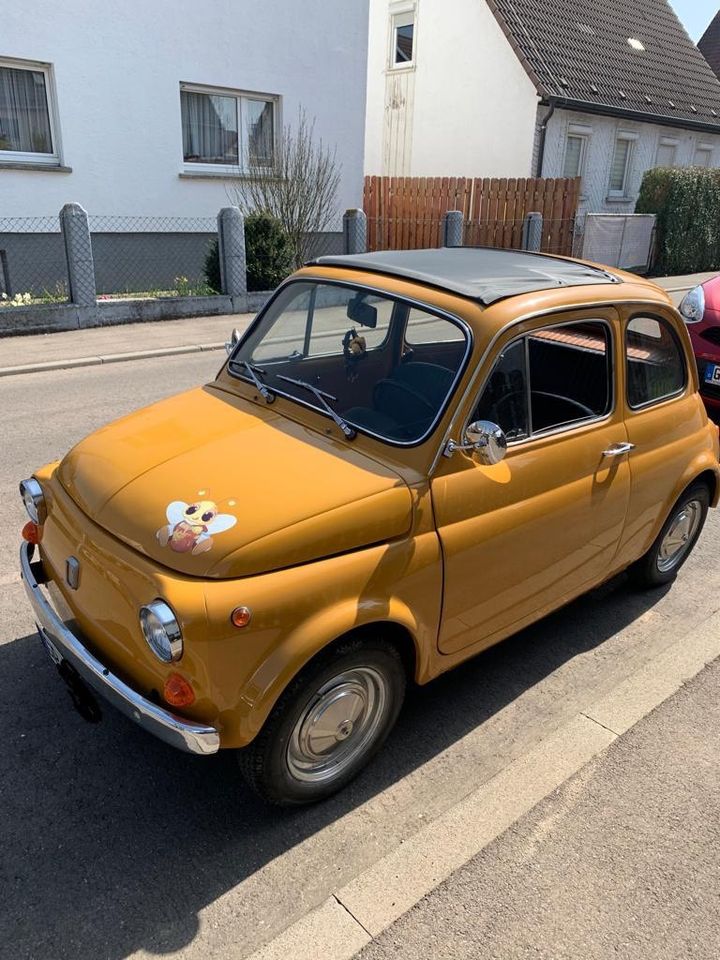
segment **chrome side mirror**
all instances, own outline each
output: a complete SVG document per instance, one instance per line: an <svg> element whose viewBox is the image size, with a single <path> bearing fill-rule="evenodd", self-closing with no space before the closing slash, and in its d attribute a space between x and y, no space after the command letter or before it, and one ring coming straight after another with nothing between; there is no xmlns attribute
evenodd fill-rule
<svg viewBox="0 0 720 960"><path fill-rule="evenodd" d="M228 355L232 354L233 351L237 345L240 340L241 336L239 329L235 328L232 332L230 340L225 343L225 348Z"/></svg>
<svg viewBox="0 0 720 960"><path fill-rule="evenodd" d="M445 452L445 456L451 456L456 450L471 451L483 465L493 465L499 463L505 456L507 449L507 439L503 430L496 424L489 421L480 420L469 424L465 432L464 442L459 444L452 440L448 442Z"/></svg>

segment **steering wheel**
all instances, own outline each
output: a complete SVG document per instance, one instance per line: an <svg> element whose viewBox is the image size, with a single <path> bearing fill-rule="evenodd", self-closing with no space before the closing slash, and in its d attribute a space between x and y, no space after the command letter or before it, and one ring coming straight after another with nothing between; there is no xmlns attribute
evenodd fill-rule
<svg viewBox="0 0 720 960"><path fill-rule="evenodd" d="M582 412L586 417L595 417L598 413L578 400L560 395L543 391L536 391L532 390L530 396L538 396L547 398L567 404Z"/></svg>
<svg viewBox="0 0 720 960"><path fill-rule="evenodd" d="M548 392L532 390L531 393L531 399L536 396L551 399L569 405L582 413L586 417L596 417L596 412L584 404L577 400ZM500 407L518 398L524 397L524 391L520 390L513 390L503 395L496 401L492 405L491 409L495 414L496 420L499 424L501 420L499 413Z"/></svg>
<svg viewBox="0 0 720 960"><path fill-rule="evenodd" d="M399 391L412 399L415 404L420 404L427 411L426 415L432 418L436 413L437 409L423 394L401 381L390 379L385 379L378 381L373 392L373 396L374 406L383 413L383 406L378 402L380 395L385 391L390 397L393 391ZM415 419L422 419L421 416Z"/></svg>

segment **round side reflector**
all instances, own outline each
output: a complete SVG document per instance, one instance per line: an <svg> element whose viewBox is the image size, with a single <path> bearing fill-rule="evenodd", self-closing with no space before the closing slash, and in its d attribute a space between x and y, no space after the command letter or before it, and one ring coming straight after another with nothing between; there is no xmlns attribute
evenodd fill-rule
<svg viewBox="0 0 720 960"><path fill-rule="evenodd" d="M195 700L195 693L190 683L185 678L178 674L173 673L169 675L164 685L163 696L166 702L171 705L177 707L186 707L192 705Z"/></svg>
<svg viewBox="0 0 720 960"><path fill-rule="evenodd" d="M41 542L42 534L41 528L35 523L29 520L24 526L21 533L23 539L29 543L37 545Z"/></svg>
<svg viewBox="0 0 720 960"><path fill-rule="evenodd" d="M233 625L238 628L242 628L248 625L251 619L251 610L245 606L239 606L233 610L230 618Z"/></svg>

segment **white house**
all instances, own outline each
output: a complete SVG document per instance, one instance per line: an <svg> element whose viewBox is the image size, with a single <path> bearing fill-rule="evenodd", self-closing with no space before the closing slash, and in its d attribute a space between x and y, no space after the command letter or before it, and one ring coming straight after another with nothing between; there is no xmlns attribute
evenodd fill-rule
<svg viewBox="0 0 720 960"><path fill-rule="evenodd" d="M279 130L296 117L301 106L316 120L316 133L336 149L342 172L338 209L360 205L362 192L368 0L343 0L341 15L334 0L222 0L155 2L128 0L117 6L83 0L33 0L27 3L3 3L0 33L0 219L52 216L68 201L78 202L94 215L177 217L213 217L228 201L228 186L242 171L248 151L271 166Z"/></svg>
<svg viewBox="0 0 720 960"><path fill-rule="evenodd" d="M577 0L439 0L370 0L370 21L365 172L373 176L582 177L581 211L632 213L644 171L655 166L682 165L720 166L720 82L682 27L667 0L602 3Z"/></svg>

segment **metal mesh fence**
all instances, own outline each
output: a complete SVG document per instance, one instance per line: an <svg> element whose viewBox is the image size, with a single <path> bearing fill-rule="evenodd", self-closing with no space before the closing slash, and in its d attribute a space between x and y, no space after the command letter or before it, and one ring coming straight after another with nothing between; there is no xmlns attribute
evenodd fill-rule
<svg viewBox="0 0 720 960"><path fill-rule="evenodd" d="M89 216L98 299L129 296L152 297L211 295L217 292L208 282L205 267L206 257L217 238L215 217L164 217L94 216Z"/></svg>
<svg viewBox="0 0 720 960"><path fill-rule="evenodd" d="M68 300L68 277L63 238L58 215L39 217L0 217L0 306L27 305L34 303L62 303Z"/></svg>

